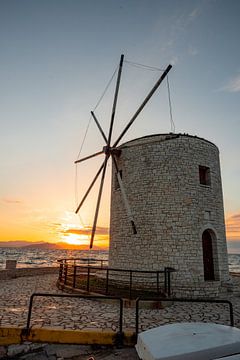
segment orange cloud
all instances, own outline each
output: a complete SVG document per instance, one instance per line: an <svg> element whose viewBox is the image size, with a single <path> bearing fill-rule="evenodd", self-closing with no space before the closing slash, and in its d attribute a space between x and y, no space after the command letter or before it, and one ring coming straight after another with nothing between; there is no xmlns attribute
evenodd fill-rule
<svg viewBox="0 0 240 360"><path fill-rule="evenodd" d="M226 218L226 228L227 238L230 240L240 240L240 214L235 214Z"/></svg>
<svg viewBox="0 0 240 360"><path fill-rule="evenodd" d="M22 201L18 199L4 198L2 198L2 201L5 203L11 204L15 204L22 203Z"/></svg>
<svg viewBox="0 0 240 360"><path fill-rule="evenodd" d="M92 228L90 227L86 227L84 228L80 228L82 229L76 228L72 228L65 230L60 231L64 234L69 234L86 235L90 235L92 231ZM96 234L99 235L108 235L109 231L108 228L104 227L97 227L96 230Z"/></svg>

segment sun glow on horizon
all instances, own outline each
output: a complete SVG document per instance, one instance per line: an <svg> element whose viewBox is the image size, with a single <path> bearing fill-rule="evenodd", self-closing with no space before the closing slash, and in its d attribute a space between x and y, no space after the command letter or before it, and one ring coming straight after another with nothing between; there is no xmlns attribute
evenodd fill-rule
<svg viewBox="0 0 240 360"><path fill-rule="evenodd" d="M85 245L89 244L89 240L88 235L70 234L68 234L63 236L63 241L67 243L67 244L76 245Z"/></svg>

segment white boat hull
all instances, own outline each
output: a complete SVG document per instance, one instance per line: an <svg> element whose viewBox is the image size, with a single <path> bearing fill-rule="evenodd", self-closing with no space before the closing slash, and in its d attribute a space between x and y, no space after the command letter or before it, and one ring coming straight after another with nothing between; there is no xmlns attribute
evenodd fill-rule
<svg viewBox="0 0 240 360"><path fill-rule="evenodd" d="M240 359L240 355L235 355L240 353L240 330L234 327L210 323L192 322L194 323L180 323L161 326L141 333L138 336L136 347L137 352L140 359L145 360L211 360L220 358L228 355L230 360L235 360Z"/></svg>

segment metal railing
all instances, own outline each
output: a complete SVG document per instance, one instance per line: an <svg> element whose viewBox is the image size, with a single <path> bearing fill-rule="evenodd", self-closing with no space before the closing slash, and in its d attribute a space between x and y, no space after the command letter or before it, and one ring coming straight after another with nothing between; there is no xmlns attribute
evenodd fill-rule
<svg viewBox="0 0 240 360"><path fill-rule="evenodd" d="M111 296L106 296L104 297L96 295L90 295L68 294L44 293L33 293L30 298L26 327L22 331L22 336L27 337L30 333L30 327L33 305L33 301L35 297L47 297L70 298L75 298L87 300L99 300L104 301L113 300L118 302L119 306L119 328L116 333L115 340L116 345L122 345L124 340L123 317L123 299L119 297ZM224 304L228 305L229 309L230 320L230 324L233 328L234 324L233 306L231 302L227 300L200 299L178 298L142 298L144 297L136 299L135 318L135 332L133 336L136 342L139 329L139 302L177 302L199 303L203 303Z"/></svg>
<svg viewBox="0 0 240 360"><path fill-rule="evenodd" d="M108 259L100 259L92 258L88 257L86 258L80 257L82 258L68 258L58 259L57 262L61 264L72 264L82 266L90 266L98 264L100 264L99 267L107 266L108 264Z"/></svg>
<svg viewBox="0 0 240 360"><path fill-rule="evenodd" d="M87 300L102 300L104 301L109 300L113 300L118 302L119 304L119 329L117 333L116 334L116 341L120 344L122 343L123 339L123 302L122 298L110 296L105 296L105 297L94 295L87 295L71 294L67 294L45 293L33 293L30 297L28 312L27 321L26 327L24 328L22 333L24 336L28 336L30 332L30 327L32 312L33 305L33 301L35 297L47 297L68 298L75 298Z"/></svg>
<svg viewBox="0 0 240 360"><path fill-rule="evenodd" d="M230 326L234 326L233 306L231 302L227 300L213 299L199 299L179 298L151 298L153 299L147 298L142 298L144 297L136 299L136 326L135 330L137 335L139 331L139 303L142 302L150 301L167 302L179 302L184 303L182 302L195 303L209 303L222 304L226 304L229 306L229 310Z"/></svg>
<svg viewBox="0 0 240 360"><path fill-rule="evenodd" d="M171 273L175 271L173 268L165 267L164 270L151 271L135 270L104 267L100 259L100 266L84 265L77 265L73 258L69 264L68 259L60 260L59 277L58 281L60 285L67 286L73 289L80 289L87 292L97 292L104 295L109 295L127 297L130 299L135 299L140 296L171 296Z"/></svg>

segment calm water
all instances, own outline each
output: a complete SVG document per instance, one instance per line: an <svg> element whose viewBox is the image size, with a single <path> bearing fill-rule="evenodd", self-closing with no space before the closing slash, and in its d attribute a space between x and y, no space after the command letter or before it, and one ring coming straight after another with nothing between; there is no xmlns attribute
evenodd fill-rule
<svg viewBox="0 0 240 360"><path fill-rule="evenodd" d="M39 267L54 266L58 266L57 260L63 258L79 257L88 258L106 259L108 255L108 251L90 251L68 250L45 250L35 249L11 248L0 248L0 269L5 268L5 263L7 259L12 259L17 260L17 267ZM230 271L239 272L240 274L240 254L229 254L228 257L229 267Z"/></svg>
<svg viewBox="0 0 240 360"><path fill-rule="evenodd" d="M39 267L58 266L57 260L64 258L73 258L71 257L80 258L87 258L106 259L108 256L108 251L96 251L62 250L48 250L34 249L12 248L0 248L0 269L5 268L6 260L17 260L17 268L30 267Z"/></svg>

